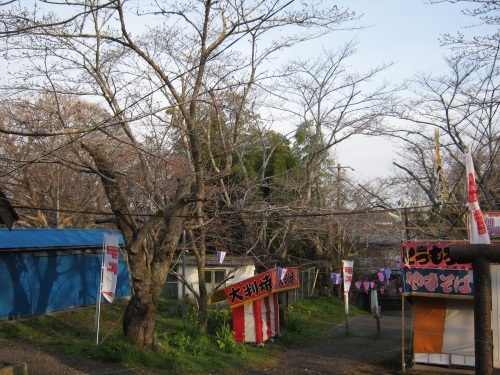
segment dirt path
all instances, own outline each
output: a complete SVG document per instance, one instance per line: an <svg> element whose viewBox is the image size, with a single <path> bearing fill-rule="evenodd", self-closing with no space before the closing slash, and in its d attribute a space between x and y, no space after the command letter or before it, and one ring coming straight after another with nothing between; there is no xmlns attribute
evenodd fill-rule
<svg viewBox="0 0 500 375"><path fill-rule="evenodd" d="M307 374L343 374L347 375L362 374L371 375L402 374L402 352L401 348L402 336L400 311L383 312L380 321L380 335L377 335L377 326L376 321L371 314L357 316L349 320L349 335L345 324L341 324L328 333L327 338L318 341L305 347L293 350L284 358L280 362L276 368L251 371L246 372L245 375L284 374L290 375ZM410 320L405 318L405 340L409 338Z"/></svg>

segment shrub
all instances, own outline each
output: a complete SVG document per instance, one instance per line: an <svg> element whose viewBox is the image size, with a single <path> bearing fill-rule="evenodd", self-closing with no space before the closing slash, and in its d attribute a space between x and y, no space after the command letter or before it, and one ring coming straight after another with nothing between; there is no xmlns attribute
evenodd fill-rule
<svg viewBox="0 0 500 375"><path fill-rule="evenodd" d="M208 317L207 328L207 332L211 334L215 334L217 330L226 324L231 325L232 318L231 317L231 313L229 310L221 309L219 310L215 310L210 312Z"/></svg>
<svg viewBox="0 0 500 375"><path fill-rule="evenodd" d="M294 310L292 306L288 306L287 310L286 319L286 329L290 332L295 332L303 334L307 331L308 327L307 323L308 319L311 315L310 311L305 312L298 310Z"/></svg>
<svg viewBox="0 0 500 375"><path fill-rule="evenodd" d="M234 340L234 333L231 329L229 324L225 323L217 329L215 334L216 336L216 342L219 347L227 352L235 354L245 354L245 348L243 344L239 343Z"/></svg>

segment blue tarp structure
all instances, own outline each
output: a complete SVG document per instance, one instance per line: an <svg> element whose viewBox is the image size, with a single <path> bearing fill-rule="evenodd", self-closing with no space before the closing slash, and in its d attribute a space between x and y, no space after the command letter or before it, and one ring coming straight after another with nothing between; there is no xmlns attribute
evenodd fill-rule
<svg viewBox="0 0 500 375"><path fill-rule="evenodd" d="M10 231L0 228L0 318L11 318L31 314L37 314L88 305L95 304L99 285L104 234L117 234L120 238L119 243L123 245L123 238L119 233L101 229L14 229ZM131 295L127 265L120 254L116 294L117 298Z"/></svg>

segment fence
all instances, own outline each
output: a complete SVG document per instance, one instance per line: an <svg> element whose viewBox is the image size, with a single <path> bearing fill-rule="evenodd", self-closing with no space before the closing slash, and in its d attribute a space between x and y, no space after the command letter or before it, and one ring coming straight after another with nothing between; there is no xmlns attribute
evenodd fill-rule
<svg viewBox="0 0 500 375"><path fill-rule="evenodd" d="M312 267L305 270L299 271L300 288L289 291L286 294L286 303L287 305L292 303L303 298L309 297L313 295L314 290L318 273L316 267Z"/></svg>

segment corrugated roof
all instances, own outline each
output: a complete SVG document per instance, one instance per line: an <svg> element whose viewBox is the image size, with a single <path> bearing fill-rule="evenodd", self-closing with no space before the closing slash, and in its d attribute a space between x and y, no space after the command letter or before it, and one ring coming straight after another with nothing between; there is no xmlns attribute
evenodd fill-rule
<svg viewBox="0 0 500 375"><path fill-rule="evenodd" d="M0 250L13 249L21 249L30 248L39 249L54 248L92 246L102 246L104 233L117 234L120 238L119 243L123 244L123 238L119 232L103 229L60 229L30 228L26 229L20 228L15 228L10 231L4 228L0 228Z"/></svg>

